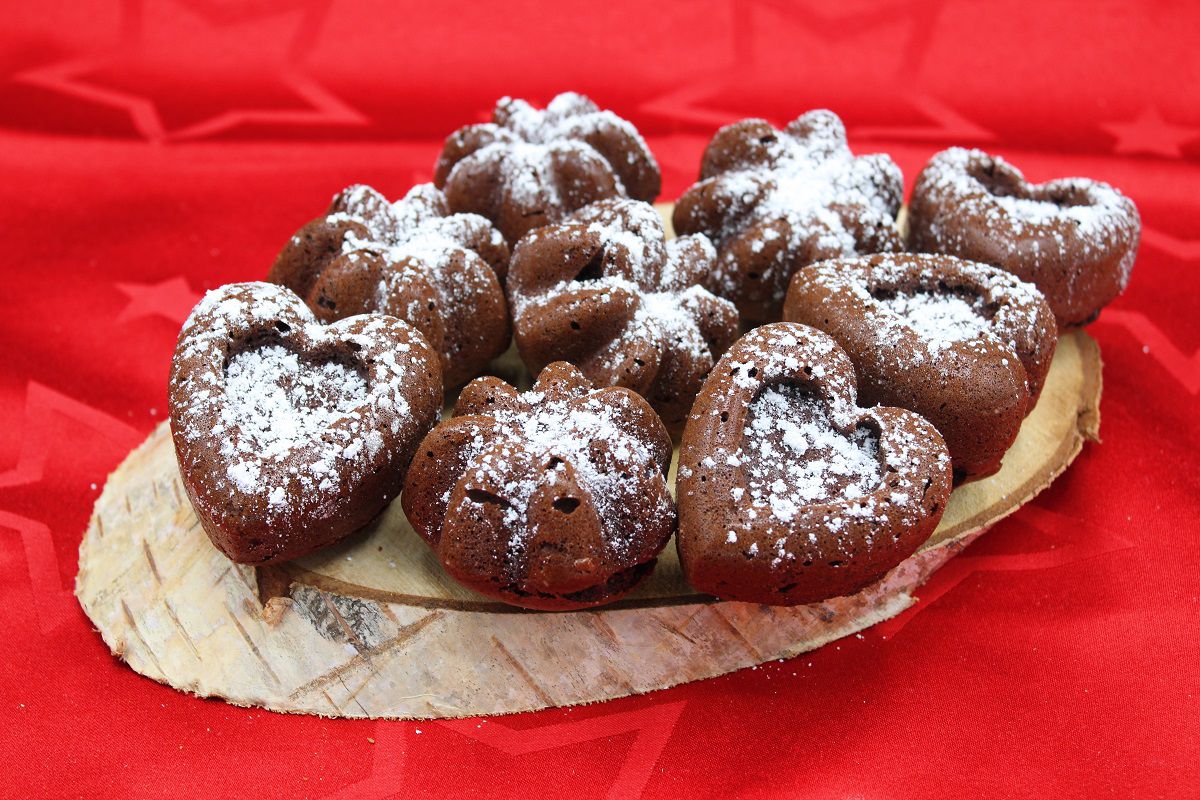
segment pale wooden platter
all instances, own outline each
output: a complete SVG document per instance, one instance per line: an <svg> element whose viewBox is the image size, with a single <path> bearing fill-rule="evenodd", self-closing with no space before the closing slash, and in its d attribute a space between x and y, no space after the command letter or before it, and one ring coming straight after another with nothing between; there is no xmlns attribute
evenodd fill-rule
<svg viewBox="0 0 1200 800"><path fill-rule="evenodd" d="M163 423L109 476L81 545L76 596L112 651L141 674L186 692L279 711L364 718L437 718L497 714L599 701L669 687L808 651L892 617L916 602L915 591L932 573L987 528L1028 501L1070 465L1085 441L1098 438L1101 361L1097 344L1082 331L1061 338L1042 396L996 476L956 489L936 532L921 550L873 586L856 595L809 606L782 608L718 601L695 592L683 579L672 541L651 578L630 597L598 610L562 613L525 612L492 601L454 584L408 525L397 501L369 528L331 549L279 567L257 569L232 564L208 542L183 492L167 425Z"/></svg>

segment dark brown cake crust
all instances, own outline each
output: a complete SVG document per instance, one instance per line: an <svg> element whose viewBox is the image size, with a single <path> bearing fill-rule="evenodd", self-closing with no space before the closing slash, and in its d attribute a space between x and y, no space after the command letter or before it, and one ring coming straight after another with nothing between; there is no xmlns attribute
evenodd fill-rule
<svg viewBox="0 0 1200 800"><path fill-rule="evenodd" d="M568 213L596 201L616 196L651 201L660 193L661 177L657 163L634 126L609 111L599 109L590 99L576 93L565 93L555 97L543 112L520 100L506 97L497 102L491 123L465 126L449 136L436 166L435 183L444 189L452 210L477 213L492 220L512 243L534 228L561 221Z"/></svg>
<svg viewBox="0 0 1200 800"><path fill-rule="evenodd" d="M950 461L941 437L930 423L911 411L888 407L860 408L856 405L853 366L831 337L815 329L792 323L777 323L757 328L735 343L710 374L696 402L682 441L677 486L680 522L677 544L685 575L694 587L724 599L793 606L855 593L880 578L914 552L935 530L951 490Z"/></svg>
<svg viewBox="0 0 1200 800"><path fill-rule="evenodd" d="M285 288L265 283L230 284L205 295L182 328L173 359L169 389L170 422L181 478L200 523L216 547L234 562L262 564L295 558L339 540L369 522L397 495L416 446L436 421L443 400L438 357L417 331L398 319L381 315L362 316L323 327L297 296Z"/></svg>
<svg viewBox="0 0 1200 800"><path fill-rule="evenodd" d="M672 215L677 234L704 233L715 243L719 257L708 288L735 303L744 319L757 322L778 320L790 277L800 268L821 259L903 249L895 224L903 193L901 172L887 155L853 156L848 147L844 126L833 112L818 109L800 116L781 131L762 120L749 119L721 128L706 148L701 167L701 179L680 198Z"/></svg>
<svg viewBox="0 0 1200 800"><path fill-rule="evenodd" d="M854 363L860 403L903 407L919 413L935 425L946 441L958 480L971 480L994 474L1040 394L1056 345L1057 331L1051 309L1035 287L998 268L941 255L881 254L862 258L827 261L799 272L793 279L784 309L784 320L811 325L831 335Z"/></svg>
<svg viewBox="0 0 1200 800"><path fill-rule="evenodd" d="M1067 178L1034 185L1026 182L1021 172L1002 159L977 150L954 148L936 154L916 179L909 216L909 246L920 252L943 253L998 266L1039 287L1054 311L1060 330L1090 323L1128 284L1142 229L1135 203L1107 184L1082 178Z"/></svg>
<svg viewBox="0 0 1200 800"><path fill-rule="evenodd" d="M421 184L394 205L369 186L352 185L335 196L326 215L307 224L286 244L270 270L268 280L288 287L304 298L321 322L330 322L356 314L381 313L394 316L416 327L440 353L446 387L455 387L480 374L489 361L507 350L511 334L503 285L510 253L502 236L485 218L472 214L451 214L443 194L431 184Z"/></svg>
<svg viewBox="0 0 1200 800"><path fill-rule="evenodd" d="M626 386L647 398L673 434L681 431L697 391L718 357L738 336L738 315L733 304L710 293L700 285L710 271L716 253L702 234L665 241L662 219L650 204L615 198L587 206L560 224L541 228L525 237L514 251L508 287L516 342L524 361L534 375L551 361L564 360L577 365L595 386Z"/></svg>
<svg viewBox="0 0 1200 800"><path fill-rule="evenodd" d="M484 376L468 385L460 395L453 418L438 425L421 444L408 475L402 496L403 509L414 529L426 540L450 575L468 587L509 604L547 610L581 608L610 602L634 588L649 572L676 527L676 511L665 479L673 451L666 430L647 402L625 388L593 389L584 376L567 362L556 362L542 371L532 391L522 394L499 379Z"/></svg>

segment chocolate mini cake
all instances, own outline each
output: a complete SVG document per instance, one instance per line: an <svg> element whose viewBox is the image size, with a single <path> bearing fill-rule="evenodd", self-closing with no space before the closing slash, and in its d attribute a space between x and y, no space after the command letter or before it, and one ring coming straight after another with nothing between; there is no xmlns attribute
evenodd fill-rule
<svg viewBox="0 0 1200 800"><path fill-rule="evenodd" d="M466 586L510 604L539 609L573 609L603 604L622 596L648 576L676 526L676 511L665 479L672 453L671 442L658 416L640 396L624 388L594 389L576 368L559 361L542 370L532 391L522 394L497 378L483 377L466 386L458 401L453 418L440 424L421 444L405 483L401 504L412 526L430 545L448 573Z"/></svg>
<svg viewBox="0 0 1200 800"><path fill-rule="evenodd" d="M262 282L226 285L205 295L184 324L172 362L169 396L171 430L182 480L198 519L215 546L234 562L260 564L295 558L339 540L369 522L397 495L416 446L436 421L443 400L438 357L416 330L396 318L380 315L359 316L327 326L319 324L299 298L286 288Z"/></svg>
<svg viewBox="0 0 1200 800"><path fill-rule="evenodd" d="M473 214L451 214L442 193L429 183L415 186L403 199L392 204L370 186L354 185L336 195L326 215L310 222L289 241L272 265L268 280L288 287L305 299L320 321L329 322L359 313L385 313L401 319L416 327L440 353L446 386L455 387L480 374L488 362L506 350L510 336L508 313L502 286L510 253L501 234L484 218Z"/></svg>
<svg viewBox="0 0 1200 800"><path fill-rule="evenodd" d="M1026 182L1021 172L1003 160L978 150L953 148L935 155L916 180L909 216L910 248L923 252L944 253L998 266L1037 286L1046 297L1061 329L1088 324L1126 287L1136 255L1142 223L1133 202L1106 183L1080 178L1067 178L1034 185Z"/></svg>
<svg viewBox="0 0 1200 800"><path fill-rule="evenodd" d="M792 323L777 323L757 328L734 344L709 375L697 399L683 437L677 485L680 521L677 545L686 578L696 588L724 599L793 606L855 593L880 578L914 552L935 530L951 490L950 460L941 436L929 422L911 411L888 407L859 408L856 403L853 366L831 337L815 329Z"/></svg>
<svg viewBox="0 0 1200 800"><path fill-rule="evenodd" d="M514 252L508 287L514 319L515 338L523 360L534 374L551 361L564 360L577 365L595 386L626 386L646 397L672 432L680 432L697 390L719 356L738 336L738 315L732 303L715 296L699 285L711 270L715 252L703 234L665 241L662 219L650 204L622 199L601 201L578 211L561 224L538 229L521 240Z"/></svg>
<svg viewBox="0 0 1200 800"><path fill-rule="evenodd" d="M565 93L555 97L543 112L535 109L524 101L505 97L497 103L491 123L466 126L448 137L436 167L435 183L444 189L452 210L478 213L494 221L511 243L534 228L561 221L570 212L603 198L626 197L651 202L660 192L661 179L657 163L634 126L609 111L599 109L590 99L576 93Z"/></svg>
<svg viewBox="0 0 1200 800"><path fill-rule="evenodd" d="M708 288L735 302L745 320L776 321L792 274L799 268L826 258L903 249L895 224L903 189L900 171L887 155L852 156L841 120L828 110L806 112L780 132L763 120L746 120L721 128L705 150L701 167L701 179L680 198L673 213L674 229L680 234L705 233L716 245L719 257Z"/></svg>
<svg viewBox="0 0 1200 800"><path fill-rule="evenodd" d="M854 363L860 402L903 407L919 413L935 425L946 441L958 480L971 480L995 473L1039 395L1055 349L1057 334L1053 313L1037 288L998 268L941 255L880 254L874 256L826 261L801 271L793 279L784 309L784 319L813 326L831 335Z"/></svg>

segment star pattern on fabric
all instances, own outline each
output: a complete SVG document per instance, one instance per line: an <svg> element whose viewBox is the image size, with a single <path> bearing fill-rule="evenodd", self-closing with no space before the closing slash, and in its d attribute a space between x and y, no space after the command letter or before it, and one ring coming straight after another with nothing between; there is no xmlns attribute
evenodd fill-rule
<svg viewBox="0 0 1200 800"><path fill-rule="evenodd" d="M1140 312L1117 309L1107 309L1100 317L1099 322L1123 328L1141 344L1144 351L1192 395L1200 394L1200 348L1188 355L1153 321L1146 315Z"/></svg>
<svg viewBox="0 0 1200 800"><path fill-rule="evenodd" d="M936 571L929 580L914 592L920 601L900 614L873 627L872 631L888 638L894 637L918 615L935 604L967 579L979 573L996 572L1020 572L1056 568L1088 559L1133 548L1133 543L1112 529L1029 502L1021 507L1011 523L1027 525L1046 535L1052 544L1046 548L1015 553L974 555L969 546ZM1088 530L1088 536L1078 535L1081 528Z"/></svg>
<svg viewBox="0 0 1200 800"><path fill-rule="evenodd" d="M632 732L638 734L627 752L616 777L606 793L609 798L641 797L651 775L674 731L687 701L674 701L652 705L639 709L519 730L489 720L485 725L471 719L438 721L438 725L515 757L569 745L594 741Z"/></svg>
<svg viewBox="0 0 1200 800"><path fill-rule="evenodd" d="M368 120L306 73L302 60L317 36L330 0L303 0L285 3L261 0L233 7L205 0L176 0L172 3L126 0L122 6L122 33L114 46L17 73L12 80L90 103L125 111L137 133L152 143L209 137L249 125L273 127L365 125ZM172 120L182 106L203 101L207 107L198 117ZM166 83L168 75L186 76L186 85ZM269 102L284 97L284 108Z"/></svg>
<svg viewBox="0 0 1200 800"><path fill-rule="evenodd" d="M1132 120L1104 123L1099 126L1117 139L1112 150L1118 154L1149 154L1172 158L1181 158L1183 145L1200 138L1200 129L1169 123L1154 105L1146 105Z"/></svg>
<svg viewBox="0 0 1200 800"><path fill-rule="evenodd" d="M881 27L900 27L908 30L897 36L895 75L883 78L897 83L897 96L906 98L907 105L929 120L929 124L851 125L848 132L856 138L928 141L990 141L996 138L993 133L963 116L931 93L914 92L909 77L922 66L943 0L926 0L914 3L892 2L848 11L817 6L804 6L772 0L732 0L730 15L732 41L731 62L704 74L690 77L686 84L643 103L641 110L650 115L702 126L724 125L736 119L736 113L712 105L716 96L753 83L760 72L755 21L763 18L777 25L781 22L820 42L837 42L874 33Z"/></svg>
<svg viewBox="0 0 1200 800"><path fill-rule="evenodd" d="M52 453L80 446L78 436L69 436L63 431L64 422L80 425L90 430L98 440L94 446L111 448L114 452L125 453L140 440L141 434L132 426L82 402L35 381L30 381L27 386L23 417L14 426L21 432L16 464L0 473L0 495L7 490L36 485L44 480L48 461ZM72 592L63 586L52 531L44 522L0 507L0 527L17 531L21 538L26 559L29 580L42 631L47 634L58 628L76 609Z"/></svg>
<svg viewBox="0 0 1200 800"><path fill-rule="evenodd" d="M157 316L174 323L182 323L201 297L201 293L192 290L184 277L176 276L156 283L115 282L115 286L129 301L116 318L119 323Z"/></svg>
<svg viewBox="0 0 1200 800"><path fill-rule="evenodd" d="M377 800L399 793L403 786L402 776L413 735L419 735L435 726L462 736L514 758L567 746L603 740L633 732L636 736L626 752L617 776L605 794L610 798L640 797L673 733L687 701L675 701L655 704L639 709L521 729L513 728L491 719L475 718L410 722L379 721L372 736L372 766L366 777L327 796L328 800Z"/></svg>

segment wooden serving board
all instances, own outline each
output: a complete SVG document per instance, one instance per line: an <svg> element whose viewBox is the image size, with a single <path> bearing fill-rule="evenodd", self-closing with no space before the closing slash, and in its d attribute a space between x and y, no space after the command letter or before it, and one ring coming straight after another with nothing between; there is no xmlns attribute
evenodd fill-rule
<svg viewBox="0 0 1200 800"><path fill-rule="evenodd" d="M81 545L76 596L112 651L142 675L194 694L281 711L368 718L433 718L496 714L600 701L705 678L807 651L893 616L916 602L915 591L932 573L983 531L1043 490L1098 433L1102 366L1098 346L1085 332L1075 332L1061 338L1041 397L996 476L954 490L939 528L919 551L880 581L857 595L793 609L720 601L692 590L683 577L672 541L650 579L627 599L595 610L557 613L518 610L464 589L447 576L394 502L370 527L330 549L278 567L257 569L233 564L213 547L202 530L181 485L168 425L164 422L109 476Z"/></svg>

